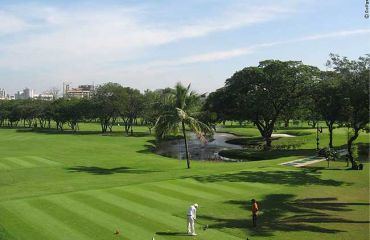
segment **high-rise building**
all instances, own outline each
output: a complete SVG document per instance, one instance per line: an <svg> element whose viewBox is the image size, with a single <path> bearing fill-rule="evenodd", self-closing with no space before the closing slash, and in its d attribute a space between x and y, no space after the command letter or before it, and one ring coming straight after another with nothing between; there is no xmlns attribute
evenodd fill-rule
<svg viewBox="0 0 370 240"><path fill-rule="evenodd" d="M34 94L34 90L32 89L26 88L22 91L17 91L15 94L15 99L29 99L33 98Z"/></svg>
<svg viewBox="0 0 370 240"><path fill-rule="evenodd" d="M6 94L5 89L1 89L0 87L0 100L2 100L6 99Z"/></svg>
<svg viewBox="0 0 370 240"><path fill-rule="evenodd" d="M17 99L23 99L23 92L21 91L17 91L14 96L16 100Z"/></svg>
<svg viewBox="0 0 370 240"><path fill-rule="evenodd" d="M34 94L34 90L32 89L26 88L23 90L24 98L24 99L28 99L33 98Z"/></svg>

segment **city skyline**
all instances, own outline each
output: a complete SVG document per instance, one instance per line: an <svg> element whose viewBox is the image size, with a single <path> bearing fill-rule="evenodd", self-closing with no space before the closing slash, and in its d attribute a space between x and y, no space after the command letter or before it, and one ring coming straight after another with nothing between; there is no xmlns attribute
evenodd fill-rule
<svg viewBox="0 0 370 240"><path fill-rule="evenodd" d="M216 0L190 1L185 4L174 1L158 1L154 2L140 1L81 1L77 3L68 1L8 1L0 0L0 87L11 93L28 86L39 92L55 87L62 89L63 81L72 82L75 86L84 84L114 82L141 90L171 87L177 82L190 83L198 93L210 92L224 85L224 81L236 71L266 59L299 60L323 69L330 53L335 53L355 59L369 52L369 20L365 18L365 2L361 0L349 1L288 0L280 1L226 1Z"/></svg>
<svg viewBox="0 0 370 240"><path fill-rule="evenodd" d="M63 97L65 96L70 97L75 95L75 97L90 97L93 92L98 85L92 84L84 84L74 85L70 82L63 82L62 87L54 87L47 89L42 90L37 92L34 88L27 86L23 88L19 88L14 92L9 92L4 88L0 88L0 100L29 99L38 98L42 97L53 96L53 98Z"/></svg>

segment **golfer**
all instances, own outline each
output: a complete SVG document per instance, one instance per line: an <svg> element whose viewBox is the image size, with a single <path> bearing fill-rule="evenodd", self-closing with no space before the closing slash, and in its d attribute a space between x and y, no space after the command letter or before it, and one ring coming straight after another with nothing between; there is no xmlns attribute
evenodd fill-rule
<svg viewBox="0 0 370 240"><path fill-rule="evenodd" d="M198 205L196 202L195 204L191 205L188 210L187 213L187 218L188 234L193 236L198 235L195 233L195 229L194 225L196 218L196 213L198 206Z"/></svg>
<svg viewBox="0 0 370 240"><path fill-rule="evenodd" d="M253 226L256 227L257 223L257 213L259 210L258 205L255 199L253 199L251 200L252 208L252 218Z"/></svg>

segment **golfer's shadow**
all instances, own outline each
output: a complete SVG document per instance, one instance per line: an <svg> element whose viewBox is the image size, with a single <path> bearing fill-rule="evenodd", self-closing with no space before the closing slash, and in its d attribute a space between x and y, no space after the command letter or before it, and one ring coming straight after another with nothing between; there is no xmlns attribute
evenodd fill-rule
<svg viewBox="0 0 370 240"><path fill-rule="evenodd" d="M169 236L189 236L187 233L183 232L156 232L156 235Z"/></svg>

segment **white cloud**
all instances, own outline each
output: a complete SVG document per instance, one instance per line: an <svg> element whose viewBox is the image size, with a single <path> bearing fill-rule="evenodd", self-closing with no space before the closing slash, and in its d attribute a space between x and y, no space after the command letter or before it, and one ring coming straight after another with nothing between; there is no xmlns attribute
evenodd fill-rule
<svg viewBox="0 0 370 240"><path fill-rule="evenodd" d="M239 9L233 9L228 12L224 13L220 18L204 20L200 22L194 24L182 26L179 31L174 31L176 38L185 38L196 37L206 35L213 32L230 30L231 29L238 28L272 20L285 14L293 11L293 9L281 7L277 5L276 6L264 7L243 7Z"/></svg>
<svg viewBox="0 0 370 240"><path fill-rule="evenodd" d="M241 48L229 50L221 51L217 51L206 53L189 56L171 60L165 60L155 61L145 64L139 66L143 67L151 68L153 67L174 66L197 63L208 62L222 60L239 56L246 55L250 54L254 52L254 48L252 47L250 48Z"/></svg>
<svg viewBox="0 0 370 240"><path fill-rule="evenodd" d="M304 41L312 40L316 40L328 38L340 37L344 37L354 35L362 34L366 34L370 33L370 29L357 29L353 30L347 30L334 32L330 33L326 33L313 35L307 36L293 40L293 42Z"/></svg>
<svg viewBox="0 0 370 240"><path fill-rule="evenodd" d="M3 35L11 34L19 32L24 31L28 26L27 22L22 19L18 17L8 13L0 10L0 37Z"/></svg>
<svg viewBox="0 0 370 240"><path fill-rule="evenodd" d="M0 67L16 70L39 67L44 68L57 68L62 65L64 69L69 68L73 69L78 65L82 68L89 68L109 62L131 60L138 58L147 48L185 39L205 36L212 33L229 30L276 19L291 10L275 4L263 9L255 6L246 6L235 9L231 8L215 17L207 17L182 24L174 23L159 24L146 18L148 10L141 8L122 8L84 9L68 10L52 7L30 5L9 7L5 13L0 16L0 34L7 36L11 35L14 40L10 43L0 45Z"/></svg>
<svg viewBox="0 0 370 240"><path fill-rule="evenodd" d="M156 61L145 64L139 66L144 67L154 67L177 66L187 64L191 64L203 62L209 62L223 60L241 56L251 54L255 52L259 49L271 47L281 45L301 42L318 40L330 38L335 38L351 36L356 35L366 34L370 34L370 29L356 29L354 30L350 30L333 32L329 33L310 35L288 40L257 44L242 48L238 48L229 50L216 51L194 55L181 58L177 59Z"/></svg>

